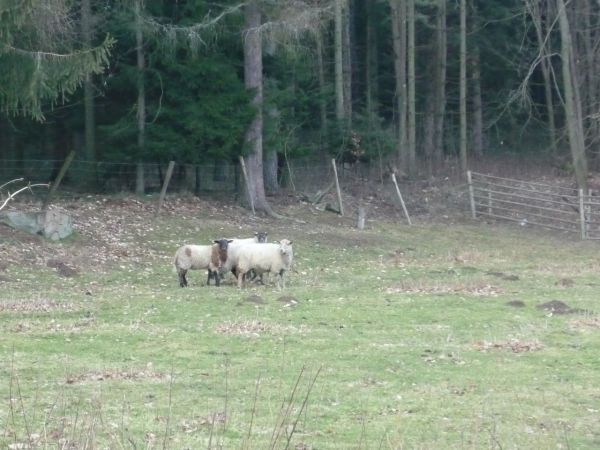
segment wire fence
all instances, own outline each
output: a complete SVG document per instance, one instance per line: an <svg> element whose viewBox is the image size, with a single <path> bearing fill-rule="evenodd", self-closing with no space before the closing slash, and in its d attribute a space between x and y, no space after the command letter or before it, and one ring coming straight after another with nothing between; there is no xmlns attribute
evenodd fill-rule
<svg viewBox="0 0 600 450"><path fill-rule="evenodd" d="M105 162L93 162L75 159L71 163L61 183L60 192L111 194L135 191L137 175L141 165L133 163ZM229 194L240 192L244 180L239 164L224 162L215 162L210 164L176 164L168 188L168 192L213 193L217 192ZM278 186L302 192L313 192L326 185L334 178L331 162L322 160L315 161L300 160L294 161L284 161L277 169L277 182ZM18 160L0 159L0 181L6 181L17 178L23 178L32 183L47 183L55 180L65 160L22 159ZM338 173L342 186L381 179L383 175L381 166L376 164L342 164L338 164ZM142 163L144 193L159 192L165 179L168 163Z"/></svg>
<svg viewBox="0 0 600 450"><path fill-rule="evenodd" d="M533 225L568 232L580 233L582 239L600 239L600 199L591 192L584 193L581 189L499 177L473 172L468 172L468 179L471 213L474 218L481 216L517 222L523 226Z"/></svg>

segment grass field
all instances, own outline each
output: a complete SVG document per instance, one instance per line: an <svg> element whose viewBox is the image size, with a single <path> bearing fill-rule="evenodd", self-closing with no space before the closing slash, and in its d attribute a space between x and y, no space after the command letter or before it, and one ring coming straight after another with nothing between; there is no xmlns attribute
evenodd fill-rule
<svg viewBox="0 0 600 450"><path fill-rule="evenodd" d="M99 215L92 224L61 244L42 242L11 232L0 234L0 249L23 258L22 264L13 259L0 268L0 448L357 449L600 448L600 323L598 303L600 260L597 244L527 228L469 222L449 224L418 221L410 228L400 220L370 222L364 231L353 230L350 219L337 219L330 213L296 209L287 212L306 221L248 219L230 211L189 209L182 203L153 222L150 209L138 203L87 208ZM295 265L283 292L271 284L238 290L230 277L220 288L205 286L205 273L189 272L190 288L179 288L171 257L182 242L202 243L222 236L247 235L259 228L268 230L270 241L285 237L294 240ZM60 262L47 265L48 255L60 254ZM119 223L119 218L126 210L136 218ZM109 230L96 242L93 229ZM76 219L84 216L73 206Z"/></svg>

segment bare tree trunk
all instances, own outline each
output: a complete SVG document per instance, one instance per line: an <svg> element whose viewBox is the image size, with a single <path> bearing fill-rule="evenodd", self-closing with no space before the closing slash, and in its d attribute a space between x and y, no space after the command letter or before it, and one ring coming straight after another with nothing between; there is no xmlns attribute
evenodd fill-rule
<svg viewBox="0 0 600 450"><path fill-rule="evenodd" d="M320 98L319 102L321 127L321 144L327 136L328 132L327 105L325 94L325 72L323 54L323 34L320 28L316 35L317 53L318 75Z"/></svg>
<svg viewBox="0 0 600 450"><path fill-rule="evenodd" d="M344 94L343 54L343 5L346 0L335 0L334 5L335 10L334 14L335 26L334 41L335 63L335 85L336 107L336 119L340 122L344 119L345 115Z"/></svg>
<svg viewBox="0 0 600 450"><path fill-rule="evenodd" d="M261 13L257 0L251 0L244 8L245 23L243 48L244 52L244 76L246 89L254 93L252 104L256 110L256 114L245 135L245 144L251 151L245 159L250 181L250 194L256 209L271 215L275 215L266 199L263 174L263 79L262 46L260 31L261 19Z"/></svg>
<svg viewBox="0 0 600 450"><path fill-rule="evenodd" d="M444 150L444 123L446 104L446 98L445 87L446 83L447 49L447 30L446 21L447 9L446 4L447 0L438 0L436 35L437 58L435 84L434 141L434 147L433 162L434 166L439 166L443 158Z"/></svg>
<svg viewBox="0 0 600 450"><path fill-rule="evenodd" d="M583 6L578 6L577 9L581 18L581 22L578 27L583 44L579 54L576 60L583 60L584 70L582 74L584 79L578 84L586 89L586 91L583 117L588 118L593 117L598 111L598 86L597 81L598 75L596 71L597 67L596 58L597 51L596 49L598 36L597 25L592 23L592 19L595 15L592 8L589 0L583 0ZM588 154L592 159L592 164L597 165L598 161L598 147L600 143L599 128L598 120L586 120L584 122L584 130L587 141Z"/></svg>
<svg viewBox="0 0 600 450"><path fill-rule="evenodd" d="M427 102L422 128L423 132L422 145L424 155L427 165L427 172L428 176L433 176L433 163L435 131L435 91L429 98Z"/></svg>
<svg viewBox="0 0 600 450"><path fill-rule="evenodd" d="M407 125L407 105L406 64L406 0L389 0L391 12L393 42L395 75L396 113L398 134L397 151L398 161L403 168L408 166Z"/></svg>
<svg viewBox="0 0 600 450"><path fill-rule="evenodd" d="M84 80L84 106L85 128L85 159L92 162L96 161L95 138L94 91L92 77L89 73ZM81 27L83 44L86 49L92 48L92 37L93 33L92 26L92 14L90 0L82 0L81 5Z"/></svg>
<svg viewBox="0 0 600 450"><path fill-rule="evenodd" d="M467 106L466 102L467 94L466 69L467 50L466 35L466 0L460 0L460 75L459 79L460 115L460 163L461 171L466 177L467 167Z"/></svg>
<svg viewBox="0 0 600 450"><path fill-rule="evenodd" d="M342 52L343 60L343 84L345 116L348 124L350 124L352 120L352 50L351 15L350 4L351 0L344 0L343 19L343 29L342 36L343 48Z"/></svg>
<svg viewBox="0 0 600 450"><path fill-rule="evenodd" d="M17 165L16 162L17 157L15 133L11 129L11 125L9 119L0 115L0 149L3 149L0 153L2 159L0 163L0 167L2 171L0 174L0 181L3 178L16 178L15 176L17 171L15 169Z"/></svg>
<svg viewBox="0 0 600 450"><path fill-rule="evenodd" d="M554 105L552 83L552 79L550 71L550 63L547 58L552 52L550 47L551 41L548 39L546 43L544 37L545 32L542 15L539 5L539 0L529 0L528 4L536 32L536 36L540 50L541 62L541 67L544 85L546 112L548 120L548 129L550 144L550 148L553 155L556 155L556 131ZM546 14L546 20L551 22L550 15L550 2L548 2Z"/></svg>
<svg viewBox="0 0 600 450"><path fill-rule="evenodd" d="M472 50L471 66L472 88L472 116L473 114L471 133L472 131L472 149L474 154L480 158L483 156L484 145L483 138L483 113L481 89L480 56L479 44L474 40ZM474 11L473 24L477 19L477 12L474 5ZM473 25L471 29L475 28Z"/></svg>
<svg viewBox="0 0 600 450"><path fill-rule="evenodd" d="M264 178L265 188L266 192L270 194L276 194L279 190L278 173L278 156L277 151L273 150L266 153L264 160Z"/></svg>
<svg viewBox="0 0 600 450"><path fill-rule="evenodd" d="M372 129L374 119L378 116L378 101L379 93L377 76L378 76L377 34L376 29L375 6L372 1L367 0L366 48L365 66L366 74L365 73L366 83L366 108L369 121L369 125Z"/></svg>
<svg viewBox="0 0 600 450"><path fill-rule="evenodd" d="M415 66L415 0L407 0L407 34L408 32L407 43L408 75L407 74L408 88L408 169L410 177L415 177L417 173L416 160L416 89Z"/></svg>
<svg viewBox="0 0 600 450"><path fill-rule="evenodd" d="M143 163L145 144L145 122L146 118L145 103L145 86L144 79L145 61L143 45L142 20L142 0L136 0L135 6L136 22L136 44L137 66L137 86L138 92L137 117L138 135L137 133L138 161L136 168L136 194L142 196L145 192L144 167Z"/></svg>
<svg viewBox="0 0 600 450"><path fill-rule="evenodd" d="M577 83L576 68L572 54L573 46L571 33L565 5L563 0L557 0L557 7L561 37L561 47L562 69L566 118L568 131L569 141L575 174L579 189L587 190L587 162L586 157L581 105L578 86Z"/></svg>

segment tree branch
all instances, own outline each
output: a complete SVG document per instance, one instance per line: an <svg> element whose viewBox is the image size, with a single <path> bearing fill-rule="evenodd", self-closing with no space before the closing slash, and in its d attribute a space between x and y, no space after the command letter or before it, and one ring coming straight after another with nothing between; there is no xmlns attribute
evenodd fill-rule
<svg viewBox="0 0 600 450"><path fill-rule="evenodd" d="M43 186L48 187L51 185L48 183L38 183L34 184L28 183L26 186L22 187L16 191L12 193L8 192L8 196L0 205L0 211L5 208L9 201L13 200L17 195L26 190L31 190L31 188L36 187ZM22 178L18 179L12 180L0 186L0 190L6 186L11 183L21 181L24 179Z"/></svg>

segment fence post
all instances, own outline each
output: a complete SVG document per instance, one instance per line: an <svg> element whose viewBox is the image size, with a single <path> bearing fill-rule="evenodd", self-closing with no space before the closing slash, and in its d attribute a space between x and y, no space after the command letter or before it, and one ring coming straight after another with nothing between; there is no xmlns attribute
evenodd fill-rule
<svg viewBox="0 0 600 450"><path fill-rule="evenodd" d="M396 177L394 172L392 172L391 177L393 182L395 186L396 192L401 204L404 213L406 218L409 225L413 225L410 218L404 201L402 196L397 182Z"/></svg>
<svg viewBox="0 0 600 450"><path fill-rule="evenodd" d="M342 200L337 171L336 163L335 159L332 159L332 163L334 174L335 179L335 183L337 194L339 206L339 213L342 217L344 214L343 205Z"/></svg>
<svg viewBox="0 0 600 450"><path fill-rule="evenodd" d="M174 161L170 161L167 170L159 198L155 213L155 216L158 216L163 205L166 194L167 189L171 178L175 163Z"/></svg>
<svg viewBox="0 0 600 450"><path fill-rule="evenodd" d="M586 220L584 206L584 198L583 189L579 189L578 193L579 199L580 225L581 223L581 239L584 240L586 239Z"/></svg>
<svg viewBox="0 0 600 450"><path fill-rule="evenodd" d="M474 192L472 180L472 173L471 171L467 171L467 177L469 193L470 203L472 218L476 220L476 209L474 196Z"/></svg>
<svg viewBox="0 0 600 450"><path fill-rule="evenodd" d="M61 182L69 168L76 154L75 150L71 150L64 162L56 178L52 184L51 183L50 189L42 205L41 211L45 211L47 209Z"/></svg>

